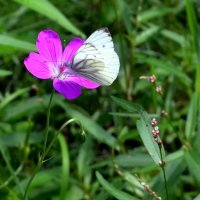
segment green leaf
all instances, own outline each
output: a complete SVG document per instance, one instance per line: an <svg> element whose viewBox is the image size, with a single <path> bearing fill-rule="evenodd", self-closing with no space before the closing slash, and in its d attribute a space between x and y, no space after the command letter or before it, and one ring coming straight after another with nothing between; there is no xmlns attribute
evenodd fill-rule
<svg viewBox="0 0 200 200"><path fill-rule="evenodd" d="M18 197L18 192L14 190L12 190L8 187L7 186L8 193L6 197L5 198L5 199L10 200L20 200L22 199ZM3 196L4 195L1 195L1 199Z"/></svg>
<svg viewBox="0 0 200 200"><path fill-rule="evenodd" d="M200 193L193 199L194 200L200 200Z"/></svg>
<svg viewBox="0 0 200 200"><path fill-rule="evenodd" d="M136 36L135 41L135 45L139 45L145 42L151 37L156 34L159 30L159 27L157 26L153 26L149 28L148 28Z"/></svg>
<svg viewBox="0 0 200 200"><path fill-rule="evenodd" d="M136 118L140 118L141 115L139 114L132 113L126 112L128 113L122 112L110 112L109 114L111 115L123 117L129 117ZM159 114L150 114L148 115L152 118L159 117Z"/></svg>
<svg viewBox="0 0 200 200"><path fill-rule="evenodd" d="M193 39L193 44L197 54L197 57L200 63L200 43L199 32L197 19L194 9L193 5L191 0L185 0L185 4L187 13L188 22Z"/></svg>
<svg viewBox="0 0 200 200"><path fill-rule="evenodd" d="M185 153L183 149L179 149L181 150L178 150L174 152L167 155L165 159L166 162L172 162L181 158L183 158L184 154Z"/></svg>
<svg viewBox="0 0 200 200"><path fill-rule="evenodd" d="M148 154L141 153L135 152L136 153L132 152L133 153L123 154L116 156L115 161L119 166L124 167L144 167L149 165L152 164L152 160L151 159L148 155Z"/></svg>
<svg viewBox="0 0 200 200"><path fill-rule="evenodd" d="M137 121L137 128L139 132L141 138L148 152L156 164L159 165L160 161L160 151L158 145L155 141L152 134L152 128L150 124L150 119L147 113L145 112L143 112L139 121ZM164 158L164 149L162 145L162 152Z"/></svg>
<svg viewBox="0 0 200 200"><path fill-rule="evenodd" d="M30 43L25 41L20 40L7 35L0 35L0 45L12 47L11 48L18 50L21 50L25 52L34 51L36 51L36 47L35 44Z"/></svg>
<svg viewBox="0 0 200 200"><path fill-rule="evenodd" d="M58 191L60 188L61 171L61 167L55 167L51 168L48 168L37 173L30 186L29 191L29 195L30 199L40 199L41 195L43 195L45 192L48 193L51 191L56 190ZM20 183L23 188L25 188L30 178L30 175L23 180Z"/></svg>
<svg viewBox="0 0 200 200"><path fill-rule="evenodd" d="M184 36L183 36L178 33L168 30L163 30L162 29L161 34L167 38L172 40L173 41L177 43L182 47L186 47L188 45L188 41L186 40Z"/></svg>
<svg viewBox="0 0 200 200"><path fill-rule="evenodd" d="M5 107L12 101L18 97L26 93L31 89L29 88L22 88L24 89L20 89L13 93L9 95L4 98L3 99L0 104L0 111Z"/></svg>
<svg viewBox="0 0 200 200"><path fill-rule="evenodd" d="M189 139L194 135L195 131L196 122L197 118L197 104L196 97L194 94L191 99L191 102L190 103L188 112L187 117L185 129L185 135L187 139Z"/></svg>
<svg viewBox="0 0 200 200"><path fill-rule="evenodd" d="M79 156L78 154L77 162L78 174L79 178L83 178L88 172L89 170L90 172L90 167L89 165L91 162L94 156L94 154L92 146L92 138L90 135L86 137L86 141L85 142L81 147L79 151Z"/></svg>
<svg viewBox="0 0 200 200"><path fill-rule="evenodd" d="M67 18L52 4L49 1L45 0L39 0L41 1L35 0L13 0L37 12L53 20L63 27L67 30L73 33L82 37L84 37L84 34L75 26L70 22L68 18Z"/></svg>
<svg viewBox="0 0 200 200"><path fill-rule="evenodd" d="M152 65L157 68L157 70L163 71L165 74L169 75L173 75L178 78L181 83L188 87L190 87L192 83L191 77L190 79L179 67L175 66L167 60L163 60L152 57L148 57L138 53L136 56L139 62L144 63L148 63L146 64ZM175 69L177 70L174 70Z"/></svg>
<svg viewBox="0 0 200 200"><path fill-rule="evenodd" d="M159 18L169 14L174 14L178 12L184 5L182 2L182 4L180 3L181 4L176 7L166 7L166 5L162 7L156 7L156 8L154 7L147 10L143 11L140 12L137 17L138 21L143 23L153 19L155 18Z"/></svg>
<svg viewBox="0 0 200 200"><path fill-rule="evenodd" d="M67 193L66 189L68 185L69 179L69 172L70 164L69 153L67 143L63 135L61 134L59 134L58 137L59 143L60 143L62 159L62 173L61 180L60 195L60 199L65 199L66 191Z"/></svg>
<svg viewBox="0 0 200 200"><path fill-rule="evenodd" d="M190 150L185 153L185 158L191 174L192 174L194 178L197 182L200 187L200 159L199 155L198 150L190 149L192 150Z"/></svg>
<svg viewBox="0 0 200 200"><path fill-rule="evenodd" d="M151 156L155 162L155 163L159 165L160 159L160 152L159 148L152 135L151 130L152 132L152 128L150 125L150 118L146 112L143 112L143 110L141 106L137 104L132 103L122 99L113 96L111 97L114 102L126 110L130 112L138 112L140 115L140 119L137 123L137 127L141 138L142 139L145 146ZM164 150L162 145L162 151L164 155Z"/></svg>
<svg viewBox="0 0 200 200"><path fill-rule="evenodd" d="M4 146L5 147L16 147L23 146L24 144L24 142L26 138L27 132L13 132L15 133L4 134L0 134L0 145ZM30 144L34 144L39 143L41 142L43 138L42 134L37 133L33 132L30 134L29 143Z"/></svg>
<svg viewBox="0 0 200 200"><path fill-rule="evenodd" d="M119 190L112 185L107 181L104 178L99 172L96 172L96 176L98 180L103 187L106 191L117 199L120 200L134 200L138 199L136 198L133 196L132 196L129 194Z"/></svg>
<svg viewBox="0 0 200 200"><path fill-rule="evenodd" d="M20 101L11 105L6 107L4 111L4 116L3 120L7 121L11 120L20 119L20 118L26 116L26 118L28 113L28 116L32 115L43 109L44 111L47 106L49 101L49 95L43 95L45 96L34 97L30 97L27 99L23 99ZM62 99L61 95L54 95L54 99ZM54 100L52 103L52 107L55 106L56 102Z"/></svg>
<svg viewBox="0 0 200 200"><path fill-rule="evenodd" d="M0 70L0 77L4 77L12 75L12 72L7 70L1 69Z"/></svg>
<svg viewBox="0 0 200 200"><path fill-rule="evenodd" d="M99 125L88 115L85 115L87 114L81 112L80 108L59 100L57 98L56 100L57 104L61 106L66 112L68 114L73 118L78 119L86 130L97 139L100 141L105 143L112 147L117 147L117 140L112 135L107 132Z"/></svg>
<svg viewBox="0 0 200 200"><path fill-rule="evenodd" d="M138 104L133 103L117 97L111 96L111 99L118 105L124 109L130 112L136 112L141 113L143 110L142 106L141 106Z"/></svg>

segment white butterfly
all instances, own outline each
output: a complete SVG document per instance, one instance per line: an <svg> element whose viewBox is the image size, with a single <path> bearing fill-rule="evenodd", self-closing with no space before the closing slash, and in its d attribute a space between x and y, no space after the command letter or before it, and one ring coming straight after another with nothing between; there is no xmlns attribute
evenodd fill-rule
<svg viewBox="0 0 200 200"><path fill-rule="evenodd" d="M72 71L74 72L78 75L85 77L85 78L90 80L101 85L111 85L116 78L119 72L120 62L119 63L119 58L114 49L114 47L111 35L108 29L109 28L102 28L98 30L97 30L92 34L90 36L85 42L78 50L73 58L71 66Z"/></svg>

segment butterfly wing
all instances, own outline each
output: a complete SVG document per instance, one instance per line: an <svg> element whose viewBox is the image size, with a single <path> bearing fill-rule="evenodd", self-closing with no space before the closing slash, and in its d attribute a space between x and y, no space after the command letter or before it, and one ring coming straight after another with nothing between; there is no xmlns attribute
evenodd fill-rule
<svg viewBox="0 0 200 200"><path fill-rule="evenodd" d="M101 85L110 85L116 78L118 74L119 70L119 60L118 56L114 50L114 47L112 39L110 34L107 28L103 28L94 32L85 42L76 53L73 59L72 70L79 75L84 77Z"/></svg>

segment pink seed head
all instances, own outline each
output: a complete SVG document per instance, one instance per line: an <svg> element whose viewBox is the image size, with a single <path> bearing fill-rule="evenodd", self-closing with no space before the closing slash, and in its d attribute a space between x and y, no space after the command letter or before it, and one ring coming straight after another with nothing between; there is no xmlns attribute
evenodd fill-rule
<svg viewBox="0 0 200 200"><path fill-rule="evenodd" d="M152 127L158 126L157 125L157 121L154 117L151 121L151 123Z"/></svg>
<svg viewBox="0 0 200 200"><path fill-rule="evenodd" d="M162 91L162 86L157 86L156 88L156 92L160 94L161 94L163 90Z"/></svg>
<svg viewBox="0 0 200 200"><path fill-rule="evenodd" d="M157 76L153 75L149 77L149 81L152 83L155 83L156 81L156 77Z"/></svg>
<svg viewBox="0 0 200 200"><path fill-rule="evenodd" d="M158 135L160 131L158 130L160 129L153 129L152 132L153 137L156 138Z"/></svg>

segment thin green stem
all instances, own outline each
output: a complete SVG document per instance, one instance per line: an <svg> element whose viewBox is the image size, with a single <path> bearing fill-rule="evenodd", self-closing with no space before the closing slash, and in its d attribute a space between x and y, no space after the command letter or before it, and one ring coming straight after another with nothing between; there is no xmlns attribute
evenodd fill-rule
<svg viewBox="0 0 200 200"><path fill-rule="evenodd" d="M46 125L45 134L44 143L42 153L43 156L46 149L48 137L49 130L50 116L50 112L52 100L53 99L54 89L53 89L50 97L48 106L47 115Z"/></svg>
<svg viewBox="0 0 200 200"><path fill-rule="evenodd" d="M162 171L164 179L165 190L166 194L166 199L168 200L168 190L167 183L166 174L165 170L163 157L162 152L162 144L158 144L160 152L161 160L161 164L160 164Z"/></svg>
<svg viewBox="0 0 200 200"><path fill-rule="evenodd" d="M23 190L20 184L20 182L16 174L15 173L14 169L13 169L11 164L10 163L9 159L7 157L3 148L1 146L0 149L1 153L3 157L3 159L4 159L8 169L11 175L11 176L15 182L18 187L21 194L23 195Z"/></svg>
<svg viewBox="0 0 200 200"><path fill-rule="evenodd" d="M51 141L47 147L44 152L39 159L38 164L35 168L33 172L33 174L30 179L26 188L25 194L24 196L24 200L26 200L26 196L28 191L28 189L34 177L41 167L46 156L49 152L51 148L56 140L58 136L61 132L63 128L67 126L69 124L73 122L78 121L80 123L77 119L71 119L69 120L62 125L61 127L56 133ZM81 125L82 131L83 133L83 128Z"/></svg>
<svg viewBox="0 0 200 200"><path fill-rule="evenodd" d="M81 125L81 129L83 133L84 132L83 128L81 124L80 122L79 121L80 120L75 119L71 119L69 120L62 125L61 127L56 133L46 149L45 153L44 154L44 159L48 153L53 145L57 138L57 137L63 129L65 127L69 124L73 122L78 122L79 122L80 125Z"/></svg>
<svg viewBox="0 0 200 200"><path fill-rule="evenodd" d="M29 180L25 190L24 197L23 199L26 200L26 195L27 197L28 190L35 176L41 167L43 163L43 161L46 155L46 149L48 137L49 130L50 114L51 105L53 97L54 91L55 90L53 90L50 97L47 110L46 129L45 127L44 145L43 143L42 155L39 158L39 160L37 166L34 168L33 173L30 179Z"/></svg>

